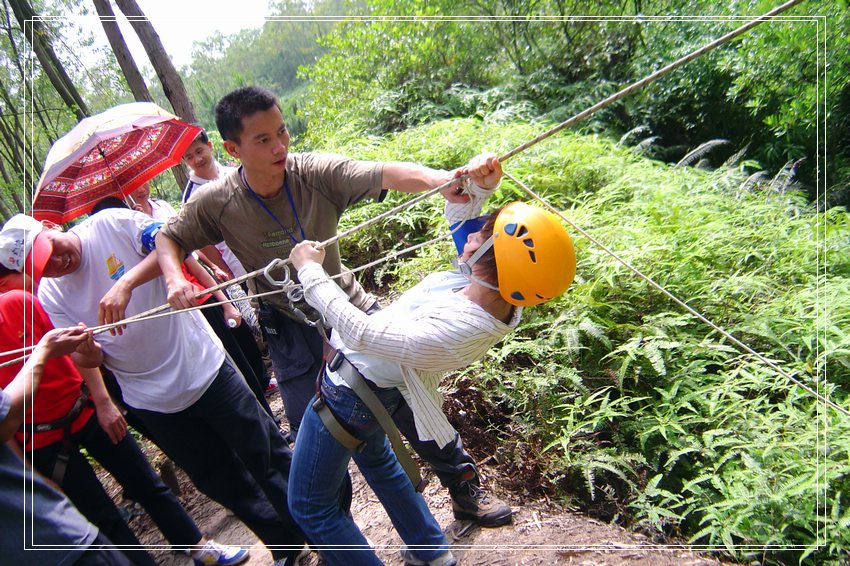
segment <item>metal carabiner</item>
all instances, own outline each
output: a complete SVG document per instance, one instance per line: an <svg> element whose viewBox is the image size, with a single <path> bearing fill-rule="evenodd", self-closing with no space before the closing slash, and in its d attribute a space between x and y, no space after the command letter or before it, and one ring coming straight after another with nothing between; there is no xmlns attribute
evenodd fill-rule
<svg viewBox="0 0 850 566"><path fill-rule="evenodd" d="M293 304L302 301L304 298L303 287L299 284L294 284L287 292L287 299Z"/></svg>
<svg viewBox="0 0 850 566"><path fill-rule="evenodd" d="M266 266L263 271L264 276L270 285L282 288L291 283L291 276L289 266L290 265L283 260L279 259L275 259ZM285 274L284 279L280 280L275 279L271 274L271 271L279 268L283 268Z"/></svg>

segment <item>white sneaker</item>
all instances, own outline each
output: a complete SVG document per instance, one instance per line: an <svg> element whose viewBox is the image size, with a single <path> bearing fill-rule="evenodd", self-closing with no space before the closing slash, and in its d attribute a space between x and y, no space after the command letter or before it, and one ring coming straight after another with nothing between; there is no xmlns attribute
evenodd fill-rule
<svg viewBox="0 0 850 566"><path fill-rule="evenodd" d="M228 566L240 564L249 558L249 550L236 546L231 546L218 544L214 540L209 539L202 548L192 554L195 566L208 566L212 565L221 566Z"/></svg>

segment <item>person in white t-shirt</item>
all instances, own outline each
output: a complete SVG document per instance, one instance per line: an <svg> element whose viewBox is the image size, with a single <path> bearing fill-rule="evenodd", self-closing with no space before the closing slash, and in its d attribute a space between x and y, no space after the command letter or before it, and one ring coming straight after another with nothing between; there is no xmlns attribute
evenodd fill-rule
<svg viewBox="0 0 850 566"><path fill-rule="evenodd" d="M157 220L164 221L172 216L178 213L166 200L150 198L150 185L148 181L129 194L132 202L131 209L142 212L152 217Z"/></svg>
<svg viewBox="0 0 850 566"><path fill-rule="evenodd" d="M202 130L187 149L183 156L183 160L192 172L182 193L181 204L185 205L194 191L201 186L230 174L236 168L222 165L216 160L213 151L213 145L204 129ZM229 279L244 276L247 272L238 259L223 241L214 245L203 248L204 253L215 263L230 274ZM213 253L210 247L214 248L219 253Z"/></svg>
<svg viewBox="0 0 850 566"><path fill-rule="evenodd" d="M292 453L271 417L261 408L253 394L225 359L223 347L199 312L193 311L132 324L111 334L99 334L105 365L115 374L127 405L146 426L166 454L187 473L199 490L234 512L266 545L287 546L290 550L272 549L273 557L282 563L296 559L305 540L289 514L287 498L288 476ZM54 248L37 294L56 327L67 326L108 324L165 304L167 292L153 249L155 236L162 224L140 212L119 209L102 211L67 232L45 230Z"/></svg>

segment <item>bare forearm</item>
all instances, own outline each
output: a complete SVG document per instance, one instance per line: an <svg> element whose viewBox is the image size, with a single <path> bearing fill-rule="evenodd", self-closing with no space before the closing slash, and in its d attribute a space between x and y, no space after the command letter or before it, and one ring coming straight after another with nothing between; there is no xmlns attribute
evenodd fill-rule
<svg viewBox="0 0 850 566"><path fill-rule="evenodd" d="M48 355L45 349L41 346L37 346L16 376L4 390L11 402L10 409L5 419L0 424L0 441L4 442L12 438L24 420L25 406L31 406L37 389L39 385Z"/></svg>
<svg viewBox="0 0 850 566"><path fill-rule="evenodd" d="M227 274L232 278L233 276L228 265L226 264L220 251L214 245L208 245L197 252L204 255L201 256L202 261L205 257L208 264L214 265Z"/></svg>
<svg viewBox="0 0 850 566"><path fill-rule="evenodd" d="M160 231L156 237L156 256L162 274L167 282L175 280L184 280L181 267L186 252L172 239Z"/></svg>
<svg viewBox="0 0 850 566"><path fill-rule="evenodd" d="M103 362L103 354L101 349L96 349L85 353L75 352L71 354L71 358L78 367L83 368L98 368Z"/></svg>
<svg viewBox="0 0 850 566"><path fill-rule="evenodd" d="M187 269L198 281L206 290L219 284L200 263L199 261L190 256L184 261ZM228 299L221 290L211 292L218 302L225 301Z"/></svg>
<svg viewBox="0 0 850 566"><path fill-rule="evenodd" d="M96 405L109 401L111 402L111 398L105 385L99 368L77 367L88 388L90 397Z"/></svg>
<svg viewBox="0 0 850 566"><path fill-rule="evenodd" d="M118 284L124 284L130 292L137 287L154 279L162 274L157 255L158 251L153 251L146 256L141 262L127 272L119 279Z"/></svg>
<svg viewBox="0 0 850 566"><path fill-rule="evenodd" d="M422 192L444 184L454 178L454 173L448 171L428 168L417 164L405 162L390 162L383 165L382 189L394 189L402 192L413 193Z"/></svg>

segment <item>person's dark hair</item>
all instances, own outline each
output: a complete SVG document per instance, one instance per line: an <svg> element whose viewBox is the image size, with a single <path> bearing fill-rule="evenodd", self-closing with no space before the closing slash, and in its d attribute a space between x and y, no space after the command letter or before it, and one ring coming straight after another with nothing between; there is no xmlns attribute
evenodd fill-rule
<svg viewBox="0 0 850 566"><path fill-rule="evenodd" d="M7 276L7 275L14 274L18 274L21 272L10 269L5 266L1 264L0 265L0 279Z"/></svg>
<svg viewBox="0 0 850 566"><path fill-rule="evenodd" d="M478 276L484 280L494 285L498 284L498 271L493 246L477 260L475 265L480 269ZM504 207L499 207L488 214L487 219L482 227L479 231L482 236L482 241L485 241L493 235L496 218Z"/></svg>
<svg viewBox="0 0 850 566"><path fill-rule="evenodd" d="M209 144L209 138L206 130L202 128L199 124L192 124L196 126L201 127L201 130L192 143L199 141L204 144Z"/></svg>
<svg viewBox="0 0 850 566"><path fill-rule="evenodd" d="M118 208L122 208L129 209L129 206L120 198L113 196L109 196L102 199L95 204L90 213L91 216L105 209Z"/></svg>
<svg viewBox="0 0 850 566"><path fill-rule="evenodd" d="M226 94L215 106L215 119L216 125L223 140L229 140L240 144L239 137L243 130L242 119L257 112L268 110L274 107L280 108L277 98L270 90L260 87L243 87Z"/></svg>

